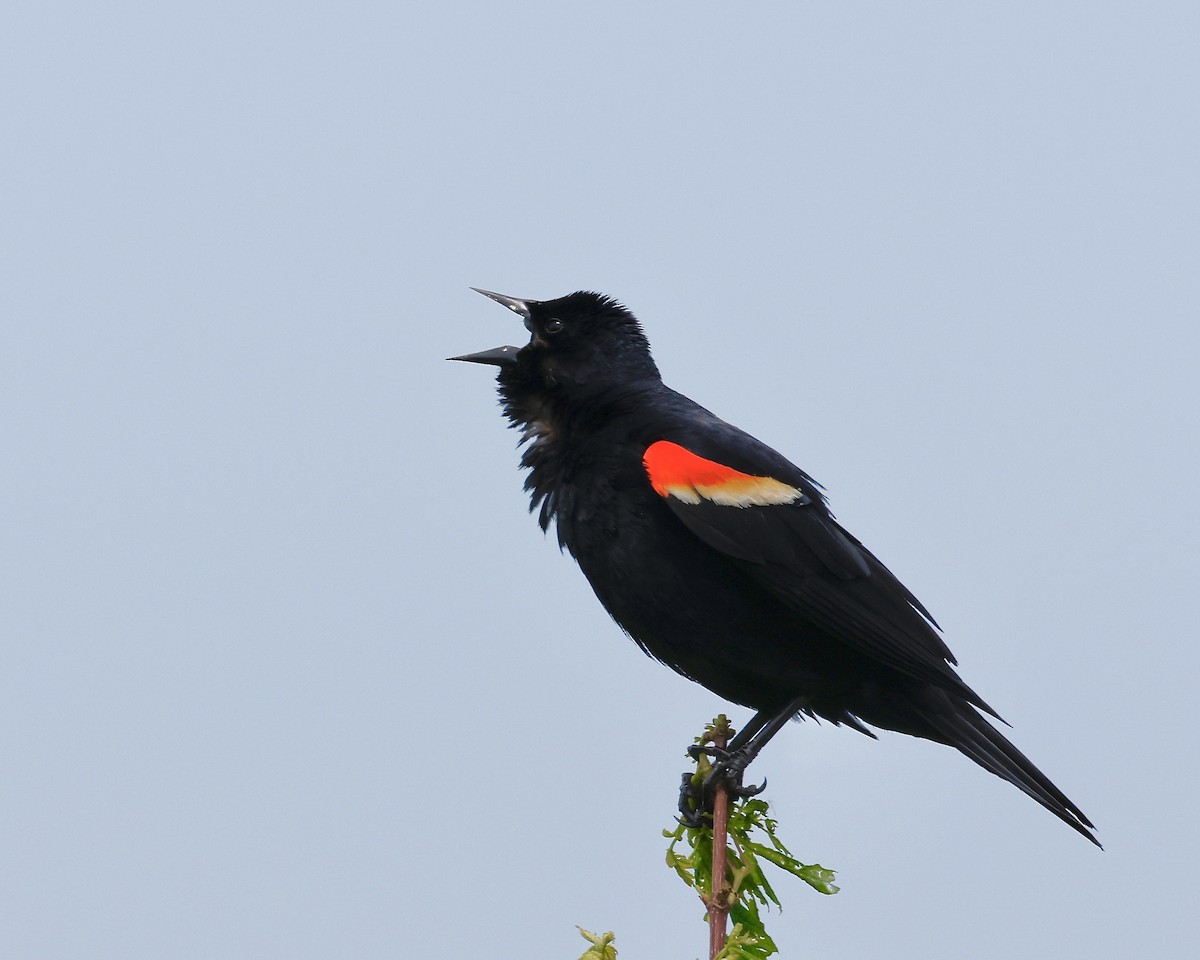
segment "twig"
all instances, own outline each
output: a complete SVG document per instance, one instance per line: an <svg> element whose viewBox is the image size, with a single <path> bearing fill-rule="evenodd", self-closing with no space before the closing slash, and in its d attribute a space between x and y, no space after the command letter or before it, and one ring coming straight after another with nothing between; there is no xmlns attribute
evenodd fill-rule
<svg viewBox="0 0 1200 960"><path fill-rule="evenodd" d="M727 878L727 851L728 841L729 795L723 779L719 777L713 798L712 859L712 888L708 904L710 940L709 960L714 960L723 949L726 941L731 890ZM711 741L714 746L724 749L733 732L723 714L713 729Z"/></svg>

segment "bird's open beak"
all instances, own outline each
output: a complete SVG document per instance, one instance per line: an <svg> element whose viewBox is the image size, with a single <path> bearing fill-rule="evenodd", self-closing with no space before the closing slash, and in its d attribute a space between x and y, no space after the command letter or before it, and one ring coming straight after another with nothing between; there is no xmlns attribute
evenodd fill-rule
<svg viewBox="0 0 1200 960"><path fill-rule="evenodd" d="M516 362L516 355L521 348L515 346L507 345L475 353L453 357L446 359L453 360L493 365L502 367Z"/></svg>
<svg viewBox="0 0 1200 960"><path fill-rule="evenodd" d="M493 349L447 359L493 365L503 367L516 362L516 355L521 348L513 346L502 346ZM528 327L530 318L530 305L536 304L537 301L518 299L494 292L472 287L471 289L501 304L521 316Z"/></svg>

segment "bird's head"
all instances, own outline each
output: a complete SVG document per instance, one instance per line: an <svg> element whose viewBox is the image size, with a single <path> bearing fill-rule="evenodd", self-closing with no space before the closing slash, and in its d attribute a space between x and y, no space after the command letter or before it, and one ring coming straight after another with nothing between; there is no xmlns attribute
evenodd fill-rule
<svg viewBox="0 0 1200 960"><path fill-rule="evenodd" d="M548 301L524 300L473 288L520 316L531 337L523 347L505 346L451 359L499 366L498 380L505 394L543 395L550 393L566 396L596 393L639 383L659 381L659 374L641 326L633 314L616 300L597 293L581 291Z"/></svg>

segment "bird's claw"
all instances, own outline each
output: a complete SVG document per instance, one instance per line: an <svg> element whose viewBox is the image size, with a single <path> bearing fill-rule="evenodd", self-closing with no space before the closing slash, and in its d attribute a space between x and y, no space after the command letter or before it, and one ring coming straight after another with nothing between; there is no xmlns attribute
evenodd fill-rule
<svg viewBox="0 0 1200 960"><path fill-rule="evenodd" d="M693 782L693 774L685 771L682 775L678 802L679 820L685 827L696 829L703 827L705 817L711 815L711 810L706 810L701 791Z"/></svg>
<svg viewBox="0 0 1200 960"><path fill-rule="evenodd" d="M679 800L680 821L686 826L695 828L703 825L706 817L711 817L714 798L718 788L723 786L731 800L744 800L761 794L767 786L766 778L759 784L746 785L742 782L745 770L751 758L742 750L731 751L709 744L694 744L687 749L688 754L694 761L705 755L713 759L711 768L700 785L694 784L694 774L686 773L682 776Z"/></svg>

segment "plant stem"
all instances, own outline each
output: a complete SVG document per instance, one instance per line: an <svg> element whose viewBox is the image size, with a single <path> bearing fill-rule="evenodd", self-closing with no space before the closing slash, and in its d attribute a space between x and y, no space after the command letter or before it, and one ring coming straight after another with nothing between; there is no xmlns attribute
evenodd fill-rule
<svg viewBox="0 0 1200 960"><path fill-rule="evenodd" d="M727 880L727 854L729 807L729 795L725 785L722 781L716 788L713 800L713 831L712 888L708 905L710 941L709 960L714 960L725 946L729 908L729 886ZM711 742L718 747L724 749L732 732L727 721L715 728Z"/></svg>

